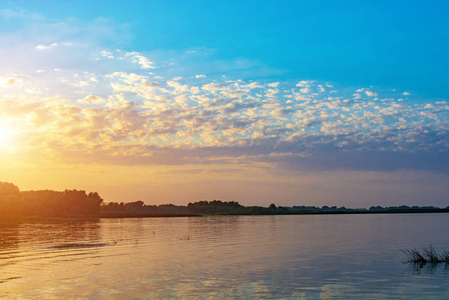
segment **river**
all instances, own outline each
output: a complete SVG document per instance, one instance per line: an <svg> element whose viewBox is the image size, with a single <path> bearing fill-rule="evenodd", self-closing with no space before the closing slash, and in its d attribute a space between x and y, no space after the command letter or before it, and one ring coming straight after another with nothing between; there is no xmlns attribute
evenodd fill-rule
<svg viewBox="0 0 449 300"><path fill-rule="evenodd" d="M444 264L417 266L406 262L406 257L399 249L422 248L432 244L437 251L449 250L449 214L435 214L313 215L237 216L76 220L32 220L0 225L0 298L23 299L163 299L172 298L195 299L222 299L226 298L249 299L338 299L342 298L363 299L449 299L449 272Z"/></svg>

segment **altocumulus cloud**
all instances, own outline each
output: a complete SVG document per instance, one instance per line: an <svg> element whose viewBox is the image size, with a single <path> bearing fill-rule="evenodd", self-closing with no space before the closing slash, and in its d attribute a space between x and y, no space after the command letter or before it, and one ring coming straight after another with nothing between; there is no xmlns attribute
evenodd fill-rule
<svg viewBox="0 0 449 300"><path fill-rule="evenodd" d="M397 170L401 169L449 171L449 103L442 101L421 104L408 99L409 92L389 92L384 96L374 88L340 88L331 83L308 80L289 82L259 82L205 75L171 76L170 65L137 52L99 49L86 58L86 62L77 68L60 67L43 71L43 66L36 66L36 72L19 77L0 73L0 88L5 90L0 101L0 116L20 130L23 148L40 154L42 159L96 163L128 165L203 164L244 165L250 163L267 163L277 166L279 170L326 170L339 169L362 170ZM52 43L33 49L47 56L44 50L57 44ZM68 43L64 49L69 49L72 45Z"/></svg>

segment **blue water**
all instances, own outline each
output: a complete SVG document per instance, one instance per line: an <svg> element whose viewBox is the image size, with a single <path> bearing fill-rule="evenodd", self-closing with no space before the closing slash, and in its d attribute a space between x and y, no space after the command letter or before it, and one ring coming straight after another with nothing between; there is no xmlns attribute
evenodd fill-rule
<svg viewBox="0 0 449 300"><path fill-rule="evenodd" d="M419 267L406 262L406 257L399 249L422 248L432 244L437 251L449 250L449 214L387 214L377 215L218 216L214 217L30 221L0 226L0 297L22 299L164 299L168 298L211 299L235 298L246 299L342 299L449 299L449 272L444 265Z"/></svg>

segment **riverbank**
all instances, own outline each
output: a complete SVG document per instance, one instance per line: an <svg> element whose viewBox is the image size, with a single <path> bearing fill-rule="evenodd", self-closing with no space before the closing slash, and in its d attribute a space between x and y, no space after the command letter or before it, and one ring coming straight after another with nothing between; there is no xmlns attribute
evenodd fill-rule
<svg viewBox="0 0 449 300"><path fill-rule="evenodd" d="M361 214L409 214L432 213L449 213L449 209L393 209L391 210L356 210L334 211L271 211L251 212L245 211L223 212L195 214L187 213L183 214L155 213L127 212L102 212L97 218L139 218L172 217L192 217L229 215L240 216L273 215L318 215Z"/></svg>
<svg viewBox="0 0 449 300"><path fill-rule="evenodd" d="M101 212L99 216L97 217L102 218L144 218L165 217L198 217L203 216L200 214L178 213L169 214L171 213L155 213L133 212L129 212L126 211L122 212Z"/></svg>
<svg viewBox="0 0 449 300"><path fill-rule="evenodd" d="M0 216L0 222L16 222L22 220L28 220L28 221L68 219L83 219L134 218L165 218L215 216L241 216L274 215L339 215L382 214L412 214L435 213L449 213L449 209L445 208L446 209L404 209L382 210L357 210L335 211L274 211L252 212L236 211L238 212L223 212L198 214L188 213L148 213L127 211L111 212L102 212L97 215L81 215L49 216L8 216L6 219L5 216Z"/></svg>

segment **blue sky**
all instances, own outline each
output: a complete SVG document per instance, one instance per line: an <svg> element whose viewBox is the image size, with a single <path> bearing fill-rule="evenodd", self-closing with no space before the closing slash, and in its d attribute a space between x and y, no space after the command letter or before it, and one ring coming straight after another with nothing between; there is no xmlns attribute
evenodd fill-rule
<svg viewBox="0 0 449 300"><path fill-rule="evenodd" d="M412 90L421 98L444 98L446 94L446 83L448 79L449 62L446 52L449 41L449 3L445 1L433 1L426 3L419 1L353 1L131 1L67 1L59 3L52 1L13 1L8 7L42 14L48 19L59 20L75 18L82 22L88 22L101 17L123 27L123 36L103 42L131 51L179 51L198 48L212 49L216 59L247 59L274 70L272 75L262 71L256 79L275 76L282 79L311 79L335 82L351 86L376 86Z"/></svg>
<svg viewBox="0 0 449 300"><path fill-rule="evenodd" d="M172 202L182 204L202 199L238 200L244 204L313 205L339 205L354 206L415 204L447 206L449 170L449 106L446 88L448 79L449 3L440 1L224 1L11 1L0 4L0 139L10 146L2 146L2 181L12 181L24 189L57 188L95 189L108 201L130 201L141 199L149 203Z"/></svg>

